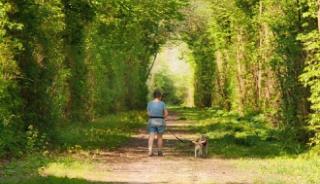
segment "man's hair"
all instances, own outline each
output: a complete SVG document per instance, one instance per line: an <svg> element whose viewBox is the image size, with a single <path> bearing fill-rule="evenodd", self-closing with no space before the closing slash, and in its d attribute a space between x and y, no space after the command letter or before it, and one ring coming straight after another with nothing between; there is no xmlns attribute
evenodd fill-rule
<svg viewBox="0 0 320 184"><path fill-rule="evenodd" d="M162 96L162 92L161 91L157 89L157 90L154 91L153 96L155 98L161 98Z"/></svg>

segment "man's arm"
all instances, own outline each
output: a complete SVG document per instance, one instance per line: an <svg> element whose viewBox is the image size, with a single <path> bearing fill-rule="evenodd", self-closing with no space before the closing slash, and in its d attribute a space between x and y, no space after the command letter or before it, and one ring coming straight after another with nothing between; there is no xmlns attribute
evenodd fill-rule
<svg viewBox="0 0 320 184"><path fill-rule="evenodd" d="M164 118L167 119L169 113L168 112L166 108L164 111Z"/></svg>
<svg viewBox="0 0 320 184"><path fill-rule="evenodd" d="M147 109L147 113L149 117L151 113L150 112L150 107L148 102Z"/></svg>
<svg viewBox="0 0 320 184"><path fill-rule="evenodd" d="M167 104L163 103L164 107L164 119L166 120L168 116L169 113L168 112L167 107L166 109L166 105Z"/></svg>

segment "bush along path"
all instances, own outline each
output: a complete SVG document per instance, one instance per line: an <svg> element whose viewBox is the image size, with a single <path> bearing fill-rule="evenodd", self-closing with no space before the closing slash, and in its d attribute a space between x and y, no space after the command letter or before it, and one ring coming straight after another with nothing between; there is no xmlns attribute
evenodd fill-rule
<svg viewBox="0 0 320 184"><path fill-rule="evenodd" d="M21 183L25 184L52 183L72 184L111 183L189 183L281 183L320 183L320 162L316 156L303 154L304 148L293 142L286 142L284 133L269 126L262 115L250 115L241 118L235 113L212 109L201 110L177 108L171 110L171 114L167 122L168 130L186 142L181 142L168 132L164 136L165 140L164 157L147 157L147 140L148 136L143 126L134 134L120 148L110 150L93 148L87 149L75 148L68 152L57 156L34 156L18 161L14 161L6 165L2 173L3 179L0 179L0 183ZM194 159L193 154L193 145L188 142L201 134L205 134L209 137L210 157Z"/></svg>

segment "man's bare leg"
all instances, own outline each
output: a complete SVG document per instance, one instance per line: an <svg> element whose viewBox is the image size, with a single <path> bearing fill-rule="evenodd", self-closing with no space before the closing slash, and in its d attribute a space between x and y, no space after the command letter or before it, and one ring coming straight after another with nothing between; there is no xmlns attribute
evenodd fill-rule
<svg viewBox="0 0 320 184"><path fill-rule="evenodd" d="M163 143L163 135L161 134L157 134L157 138L158 148L158 155L161 156L163 155L162 151Z"/></svg>
<svg viewBox="0 0 320 184"><path fill-rule="evenodd" d="M153 155L153 144L155 136L155 134L154 133L150 133L149 135L148 144L148 155L151 156Z"/></svg>

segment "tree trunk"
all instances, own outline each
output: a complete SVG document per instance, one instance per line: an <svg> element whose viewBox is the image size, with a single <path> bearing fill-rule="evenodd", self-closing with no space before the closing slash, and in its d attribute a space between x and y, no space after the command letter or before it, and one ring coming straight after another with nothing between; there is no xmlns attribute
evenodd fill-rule
<svg viewBox="0 0 320 184"><path fill-rule="evenodd" d="M243 114L244 98L246 97L245 90L245 85L242 77L243 77L242 61L243 57L242 34L242 30L241 27L239 31L237 34L237 43L239 44L237 48L236 55L237 75L236 73L237 77L239 94L238 100L239 99L238 109L240 114L242 115Z"/></svg>
<svg viewBox="0 0 320 184"><path fill-rule="evenodd" d="M217 91L219 93L220 97L223 100L219 100L218 103L220 104L222 103L224 107L224 103L226 100L226 96L224 92L224 80L223 75L226 75L223 72L223 58L222 53L221 51L217 51L216 56L216 61L217 65L216 76ZM226 72L225 70L224 72Z"/></svg>
<svg viewBox="0 0 320 184"><path fill-rule="evenodd" d="M259 37L259 54L257 66L257 86L256 93L257 91L256 102L256 110L259 111L260 111L261 107L260 108L261 103L261 99L262 83L262 65L261 67L263 60L263 53L264 49L262 48L263 46L264 33L262 19L263 9L263 5L262 0L260 0L259 5L259 19L260 24Z"/></svg>

